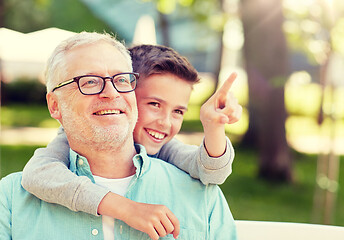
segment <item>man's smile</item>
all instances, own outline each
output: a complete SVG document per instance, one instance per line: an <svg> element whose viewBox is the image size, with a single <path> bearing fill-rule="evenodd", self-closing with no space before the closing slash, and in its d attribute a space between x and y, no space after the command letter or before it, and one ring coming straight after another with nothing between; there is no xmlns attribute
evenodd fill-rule
<svg viewBox="0 0 344 240"><path fill-rule="evenodd" d="M115 110L101 110L93 113L93 115L97 115L99 116L106 115L119 114L123 113L123 112L117 109L113 109Z"/></svg>

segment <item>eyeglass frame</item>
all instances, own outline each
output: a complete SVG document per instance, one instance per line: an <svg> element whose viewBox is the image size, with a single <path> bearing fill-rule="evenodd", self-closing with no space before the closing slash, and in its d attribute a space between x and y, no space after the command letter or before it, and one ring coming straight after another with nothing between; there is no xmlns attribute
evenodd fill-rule
<svg viewBox="0 0 344 240"><path fill-rule="evenodd" d="M104 77L96 75L86 75L78 76L60 83L55 87L52 90L53 93L55 90L72 83L75 82L76 82L79 90L81 94L86 95L96 95L102 93L105 88L106 83L106 79L111 79L111 82L116 91L120 93L124 93L131 92L135 90L137 85L137 81L139 78L139 73L133 72L122 72L124 73L119 73L109 77ZM88 94L83 93L80 87L79 82L80 78L82 78L83 77L98 77L102 79L103 81L103 85L100 91L96 93L92 93ZM114 78L119 75L123 75L124 74L133 74L135 78L135 85L133 88L133 89L126 91L118 90L114 82Z"/></svg>

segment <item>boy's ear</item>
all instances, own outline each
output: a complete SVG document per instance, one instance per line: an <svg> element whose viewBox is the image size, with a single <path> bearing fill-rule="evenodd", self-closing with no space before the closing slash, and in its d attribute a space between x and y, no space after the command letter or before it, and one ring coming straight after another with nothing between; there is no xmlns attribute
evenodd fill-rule
<svg viewBox="0 0 344 240"><path fill-rule="evenodd" d="M49 111L52 118L59 120L61 119L61 114L58 102L58 99L55 93L51 92L49 92L48 94L47 92L46 98Z"/></svg>

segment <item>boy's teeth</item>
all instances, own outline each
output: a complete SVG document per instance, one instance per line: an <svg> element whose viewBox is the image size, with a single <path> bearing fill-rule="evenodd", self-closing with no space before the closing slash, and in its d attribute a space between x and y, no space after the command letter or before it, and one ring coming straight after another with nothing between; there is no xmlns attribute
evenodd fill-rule
<svg viewBox="0 0 344 240"><path fill-rule="evenodd" d="M118 110L104 110L97 112L94 114L99 115L114 114L118 114L121 112Z"/></svg>
<svg viewBox="0 0 344 240"><path fill-rule="evenodd" d="M161 133L156 132L151 130L146 131L152 136L160 140L164 138L165 135Z"/></svg>

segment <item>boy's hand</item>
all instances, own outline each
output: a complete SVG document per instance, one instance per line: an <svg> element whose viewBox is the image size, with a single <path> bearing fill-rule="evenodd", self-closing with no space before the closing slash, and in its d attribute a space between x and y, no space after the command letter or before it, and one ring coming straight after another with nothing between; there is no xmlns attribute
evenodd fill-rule
<svg viewBox="0 0 344 240"><path fill-rule="evenodd" d="M242 112L242 108L238 101L234 96L230 89L233 83L237 76L237 73L232 73L229 77L224 83L221 88L218 89L214 94L214 95L209 98L208 101L203 104L200 111L200 119L202 123L204 128L210 127L210 128L225 124L226 123L231 124L237 122L241 117Z"/></svg>
<svg viewBox="0 0 344 240"><path fill-rule="evenodd" d="M133 228L148 234L151 239L156 240L169 234L173 234L175 240L178 236L180 231L180 226L179 221L177 218L166 206L162 205L149 204L136 202L111 192L110 192L104 196L98 207L98 214L103 215L109 216L123 221Z"/></svg>
<svg viewBox="0 0 344 240"><path fill-rule="evenodd" d="M242 111L242 107L238 103L238 101L230 91L229 91L237 75L236 73L232 73L228 79L224 82L223 86L216 91L213 96L208 99L208 101L203 104L200 111L200 119L202 123L204 130L205 137L204 140L205 147L209 156L214 157L218 157L224 154L226 150L226 145L225 124L227 123L231 124L237 122L241 117Z"/></svg>
<svg viewBox="0 0 344 240"><path fill-rule="evenodd" d="M127 213L127 216L124 221L129 225L134 228L140 231L147 233L151 239L156 240L169 234L172 234L175 239L179 236L180 228L179 222L177 218L166 206L162 205L146 204L147 203L132 202L130 209Z"/></svg>

